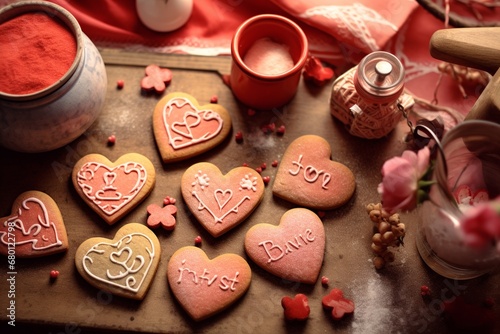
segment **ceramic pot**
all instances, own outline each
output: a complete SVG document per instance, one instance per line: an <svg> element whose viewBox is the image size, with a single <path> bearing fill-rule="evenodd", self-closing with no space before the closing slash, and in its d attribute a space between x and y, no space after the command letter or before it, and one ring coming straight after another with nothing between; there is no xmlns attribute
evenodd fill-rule
<svg viewBox="0 0 500 334"><path fill-rule="evenodd" d="M231 45L232 64L229 83L233 93L238 100L250 107L261 110L268 110L282 106L291 100L296 93L301 76L302 71L308 56L308 44L306 36L300 27L292 21L279 15L265 14L252 17L239 26L232 40ZM255 42L264 38L268 38L273 41L287 47L294 64L288 71L274 75L269 75L258 73L245 64L244 59L245 55Z"/></svg>
<svg viewBox="0 0 500 334"><path fill-rule="evenodd" d="M139 18L144 25L150 29L159 32L167 32L175 30L179 28L185 24L191 16L193 5L193 0L136 0L136 8Z"/></svg>
<svg viewBox="0 0 500 334"><path fill-rule="evenodd" d="M475 120L469 120L462 123L451 129L444 137L442 141L443 152L438 154L433 176L436 183L431 187L430 200L425 202L419 210L418 231L416 241L418 250L425 263L438 274L451 279L469 279L480 276L493 270L500 264L500 248L494 243L487 243L481 246L471 246L464 241L464 234L461 224L463 213L474 205L482 191L487 191L490 199L500 196L500 125L491 122Z"/></svg>
<svg viewBox="0 0 500 334"><path fill-rule="evenodd" d="M76 40L77 50L75 58L69 70L55 83L39 91L30 94L18 95L0 92L0 145L12 150L23 152L43 152L60 148L74 140L86 131L98 117L104 104L107 86L107 77L104 63L100 54L96 47L82 31L76 19L65 9L52 3L44 1L28 1L10 4L0 10L0 23L22 14L30 12L45 12L50 16L58 18L73 34Z"/></svg>

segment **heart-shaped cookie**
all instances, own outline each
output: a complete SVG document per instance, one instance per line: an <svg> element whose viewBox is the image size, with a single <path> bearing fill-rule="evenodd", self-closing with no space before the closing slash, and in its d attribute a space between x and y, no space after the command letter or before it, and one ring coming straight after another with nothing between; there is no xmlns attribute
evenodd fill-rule
<svg viewBox="0 0 500 334"><path fill-rule="evenodd" d="M317 280L323 261L325 245L325 233L323 223L315 213L307 209L301 208L295 208L286 212L281 218L279 226L261 223L253 226L247 231L244 243L245 251L252 260L263 269L279 277L292 281L310 284L314 284Z"/></svg>
<svg viewBox="0 0 500 334"><path fill-rule="evenodd" d="M223 310L243 296L248 289L251 281L251 270L247 262L240 256L236 254L223 254L213 259L209 259L203 250L193 246L186 246L176 251L169 260L167 274L169 286L175 297L184 309L194 320L199 321Z"/></svg>
<svg viewBox="0 0 500 334"><path fill-rule="evenodd" d="M113 163L103 156L99 154L90 154L85 156L78 161L74 167L72 175L73 184L77 192L87 204L109 224L112 225L120 219L149 195L153 188L155 183L155 170L153 165L149 159L142 155L135 153L130 153L122 156Z"/></svg>
<svg viewBox="0 0 500 334"><path fill-rule="evenodd" d="M55 201L48 195L39 191L28 191L19 195L13 203L11 216L0 218L0 254L7 255L15 255L15 257L38 257L66 251L68 248L68 241L65 227L61 213Z"/></svg>
<svg viewBox="0 0 500 334"><path fill-rule="evenodd" d="M341 163L330 160L331 154L331 148L327 141L321 137L313 135L305 135L294 140L286 150L279 166L272 189L274 195L293 203L313 209L324 210L334 209L346 203L352 196L356 187L355 178L351 170Z"/></svg>
<svg viewBox="0 0 500 334"><path fill-rule="evenodd" d="M183 197L190 210L201 224L212 236L217 237L236 226L249 216L262 200L264 193L264 184L261 176L254 169L247 167L236 167L223 176L218 167L210 163L202 162L193 165L184 172L181 182L181 189Z"/></svg>
<svg viewBox="0 0 500 334"><path fill-rule="evenodd" d="M207 151L218 145L226 138L230 131L231 127L231 119L227 110L222 106L218 104L208 104L200 106L195 98L189 94L181 93L170 93L159 101L156 106L153 115L153 128L156 141L163 161L167 163L178 161L192 157Z"/></svg>
<svg viewBox="0 0 500 334"><path fill-rule="evenodd" d="M101 237L96 237L88 239L81 244L76 251L75 262L78 271L83 278L95 287L119 296L139 300L143 299L156 272L160 260L161 250L158 238L151 230L142 224L134 223L129 223L120 228L112 240Z"/></svg>

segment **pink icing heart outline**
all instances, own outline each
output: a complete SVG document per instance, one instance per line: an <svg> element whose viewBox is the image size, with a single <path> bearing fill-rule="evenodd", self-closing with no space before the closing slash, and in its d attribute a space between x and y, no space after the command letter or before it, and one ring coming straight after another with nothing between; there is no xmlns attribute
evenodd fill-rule
<svg viewBox="0 0 500 334"><path fill-rule="evenodd" d="M222 131L223 121L219 114L212 110L199 110L186 98L176 97L167 102L163 109L163 121L167 134L169 143L175 151L176 150L195 145L199 143L207 141L215 137ZM188 117L196 117L192 115L196 115L197 121L191 124L187 122ZM186 127L186 132L179 129L180 126Z"/></svg>
<svg viewBox="0 0 500 334"><path fill-rule="evenodd" d="M136 162L127 162L111 168L102 163L94 162L87 162L79 170L77 176L78 184L87 198L91 201L107 215L111 216L125 206L136 197L147 181L147 172L144 166ZM102 168L106 171L102 173L102 180L96 180L95 177ZM114 192L117 197L105 197L106 192ZM121 182L123 178L124 184L122 183L115 187L115 181ZM119 186L125 187L124 191L120 191ZM135 172L137 175L136 180L132 176ZM117 171L123 173L117 175ZM132 184L129 183L132 179Z"/></svg>

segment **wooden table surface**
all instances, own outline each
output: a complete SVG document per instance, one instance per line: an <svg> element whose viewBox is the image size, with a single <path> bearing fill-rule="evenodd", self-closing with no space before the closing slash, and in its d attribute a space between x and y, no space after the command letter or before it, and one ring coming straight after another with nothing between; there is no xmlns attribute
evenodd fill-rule
<svg viewBox="0 0 500 334"><path fill-rule="evenodd" d="M368 140L352 137L329 113L330 84L320 88L307 85L302 80L295 98L284 108L248 116L246 107L238 103L227 86L222 82L220 74L229 72L231 58L146 54L107 49L100 49L106 64L108 79L106 102L100 117L81 137L64 147L51 152L36 154L23 154L0 149L0 216L9 216L13 201L21 193L28 190L39 190L47 193L58 203L66 225L70 247L66 253L37 259L16 259L16 326L38 332L68 333L114 331L168 333L202 332L207 333L321 333L334 331L341 333L445 333L448 327L443 315L443 302L454 299L459 295L477 301L490 297L500 302L500 275L489 275L473 280L459 282L436 275L421 260L415 246L417 212L401 215L407 229L405 246L396 251L396 261L383 270L376 271L371 262L373 255L371 249L372 224L365 210L366 204L380 201L376 189L381 179L380 170L383 162L405 150L404 136L408 128L403 121L388 137L378 140ZM246 230L257 223L278 224L281 214L296 206L272 196L271 187L277 169L270 166L273 160L280 160L289 143L305 133L323 136L332 146L332 159L348 166L355 173L357 188L352 200L339 209L327 211L323 219L326 233L326 251L320 275L330 279L329 288L322 287L320 280L314 285L297 284L280 279L260 269L245 255L243 243ZM156 230L162 249L162 255L158 270L144 301L134 301L110 295L92 287L78 273L74 264L75 250L85 239L96 236L111 238L123 224L134 222L145 224L147 217L146 207L150 204L160 205L166 195L178 199L177 225L174 231ZM200 104L208 103L213 94L230 112L234 126L231 135L218 147L197 157L181 162L166 165L162 164L152 132L152 112L161 96L140 94L140 83L145 66L153 63L172 68L173 80L166 92L186 92L197 98ZM197 324L183 311L168 288L166 270L169 257L180 247L193 244L197 234L203 238L202 248L210 258L227 252L239 254L248 260L253 272L252 283L246 295L227 310ZM272 177L261 204L245 222L218 239L211 237L191 215L182 200L180 189L180 177L188 167L199 161L211 162L225 172L244 163L256 168L266 161L268 167L262 174ZM69 175L77 159L89 153L101 153L113 161L130 151L146 155L153 162L157 174L156 185L150 196L118 223L110 227L82 201L73 188ZM321 299L334 287L342 289L346 297L355 301L356 308L353 316L335 322L322 308ZM284 320L281 298L303 292L308 296L311 312L309 319L302 323L289 323ZM3 322L7 306L7 259L3 258L0 271L0 306ZM270 123L286 126L284 136L263 133L260 127ZM428 285L433 293L429 298L421 298L420 289L421 285ZM61 274L55 282L50 283L49 272L56 268ZM234 139L235 131L243 131L244 143L237 143ZM107 137L115 133L117 140L115 146L107 146ZM126 83L122 91L115 88L119 78Z"/></svg>

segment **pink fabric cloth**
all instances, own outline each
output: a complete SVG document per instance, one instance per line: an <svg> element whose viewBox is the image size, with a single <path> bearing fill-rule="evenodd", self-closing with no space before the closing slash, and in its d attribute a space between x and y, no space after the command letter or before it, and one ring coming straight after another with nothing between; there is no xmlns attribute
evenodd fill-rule
<svg viewBox="0 0 500 334"><path fill-rule="evenodd" d="M176 31L165 33L154 32L142 24L136 12L134 0L48 0L66 8L77 18L83 30L96 45L146 50L169 53L185 53L203 55L229 55L231 39L238 26L247 19L258 14L271 13L285 16L297 22L307 35L311 55L331 64L341 71L355 64L367 53L377 50L386 50L396 55L405 64L407 87L414 95L430 101L434 99L434 90L440 75L437 67L438 61L429 55L429 39L436 30L445 28L444 23L436 19L412 0L195 0L192 14L187 23ZM451 107L464 114L468 111L479 95L477 89L471 91L468 99L464 100L455 82L445 75L437 95L439 104ZM475 5L474 9L480 14L483 21L490 20L500 21L500 10L487 8ZM473 19L470 9L454 0L450 0L451 10ZM0 5L6 5L14 0L0 0Z"/></svg>

